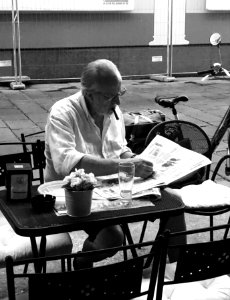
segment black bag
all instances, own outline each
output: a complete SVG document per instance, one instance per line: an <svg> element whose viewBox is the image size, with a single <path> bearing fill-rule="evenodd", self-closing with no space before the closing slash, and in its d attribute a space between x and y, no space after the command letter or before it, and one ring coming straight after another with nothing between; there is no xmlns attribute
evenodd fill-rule
<svg viewBox="0 0 230 300"><path fill-rule="evenodd" d="M143 110L139 112L127 112L123 114L126 130L126 139L128 144L127 145L134 153L139 154L144 150L145 146L145 140L148 134L153 127L159 123L165 121L165 114L163 113L159 110L153 110L147 109L149 110Z"/></svg>

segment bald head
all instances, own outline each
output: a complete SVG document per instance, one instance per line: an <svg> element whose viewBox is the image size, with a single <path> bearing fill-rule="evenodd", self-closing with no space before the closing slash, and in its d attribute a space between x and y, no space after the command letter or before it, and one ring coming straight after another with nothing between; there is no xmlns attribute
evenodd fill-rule
<svg viewBox="0 0 230 300"><path fill-rule="evenodd" d="M81 79L81 84L83 89L85 90L92 91L92 90L96 91L99 89L110 86L115 86L119 84L122 80L121 75L118 69L114 63L109 60L104 59L100 59L89 63L85 68L83 71Z"/></svg>

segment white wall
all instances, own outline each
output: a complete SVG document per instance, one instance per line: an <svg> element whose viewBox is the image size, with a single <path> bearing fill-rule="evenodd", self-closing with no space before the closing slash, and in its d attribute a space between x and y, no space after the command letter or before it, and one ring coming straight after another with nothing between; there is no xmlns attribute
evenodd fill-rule
<svg viewBox="0 0 230 300"><path fill-rule="evenodd" d="M206 0L186 0L186 13L203 13L207 12L206 7Z"/></svg>
<svg viewBox="0 0 230 300"><path fill-rule="evenodd" d="M64 0L66 1L60 0L17 0L19 10L26 11L112 11L133 10L134 6L134 0ZM11 10L12 4L12 0L2 0L0 3L0 10ZM16 0L14 0L14 4L16 5Z"/></svg>
<svg viewBox="0 0 230 300"><path fill-rule="evenodd" d="M230 1L228 0L217 0L219 1L213 0L206 0L206 8L209 10L215 10L230 11Z"/></svg>

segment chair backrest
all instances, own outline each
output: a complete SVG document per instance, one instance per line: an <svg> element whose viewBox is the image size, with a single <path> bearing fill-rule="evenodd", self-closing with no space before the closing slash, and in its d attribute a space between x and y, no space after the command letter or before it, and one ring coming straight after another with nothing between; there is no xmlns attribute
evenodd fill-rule
<svg viewBox="0 0 230 300"><path fill-rule="evenodd" d="M44 140L40 140L39 138L44 136L44 131L40 131L35 133L27 134L21 133L21 141L25 143L29 140L31 141L32 145L32 147L28 147L24 144L24 152L27 152L31 154L31 158L33 174L33 181L40 181L40 183L44 183L44 169L46 164L46 160L44 152L45 150L45 142ZM38 172L38 174L35 173Z"/></svg>
<svg viewBox="0 0 230 300"><path fill-rule="evenodd" d="M230 155L226 155L222 157L221 157L217 163L213 171L213 173L211 179L211 180L215 181L217 177L219 171L223 165L224 163L228 163L226 164L229 165L230 157ZM227 173L226 171L225 173ZM228 175L230 175L229 173Z"/></svg>
<svg viewBox="0 0 230 300"><path fill-rule="evenodd" d="M0 186L5 186L5 173L6 163L22 163L22 162L31 164L31 158L29 153L19 152L21 153L14 153L10 154L0 155ZM17 142L13 143L0 143L0 147L4 147L5 146L7 147L12 146L10 147L20 146L22 149L23 152L23 143Z"/></svg>
<svg viewBox="0 0 230 300"><path fill-rule="evenodd" d="M171 120L173 121L168 121L160 123L153 128L149 133L147 137L145 142L145 146L147 146L157 134L169 139L188 149L192 150L198 153L202 154L211 159L212 155L211 150L211 143L209 138L203 129L197 125L193 123L187 121L177 120ZM199 170L194 178L190 178L187 183L186 181L182 184L180 181L180 186L189 184L194 183L201 183L203 180L208 179L210 170L210 165Z"/></svg>
<svg viewBox="0 0 230 300"><path fill-rule="evenodd" d="M216 226L175 233L165 233L165 243L163 248L164 250L162 255L159 269L159 273L156 296L156 300L162 300L163 287L167 285L205 280L228 274L230 273L230 238L226 239L222 239L222 231L230 227L230 224ZM178 255L177 261L175 264L175 273L165 280L165 276L167 252L172 248L177 251ZM184 235L187 237L192 234L196 235L197 242L188 244L178 245L169 245L170 238ZM201 233L209 233L210 230L214 231L216 236L216 240L205 242L201 240ZM218 231L221 238L217 237Z"/></svg>
<svg viewBox="0 0 230 300"><path fill-rule="evenodd" d="M9 255L6 259L6 266L7 280L9 300L15 299L15 279L19 277L28 278L28 285L29 299L59 299L63 300L68 299L132 299L144 295L148 295L148 299L153 299L157 277L159 263L162 249L161 244L161 237L154 241L107 249L96 251L75 253L75 254L33 259L16 262L15 263ZM107 252L114 254L115 250L117 253L117 261L104 265L97 266L93 268L85 269L74 271L71 269L72 264L71 260L79 256L98 255ZM67 259L68 263L67 271L55 271L44 273L16 274L15 267L26 263L38 263L42 264L50 261L60 263L60 259ZM149 258L153 261L152 270L152 279L144 292L141 288L143 271L146 267L146 259ZM140 256L134 258L131 256L126 260L122 260L122 254L118 255L120 251L124 251L124 247L127 250L133 248L140 249ZM149 251L154 244L153 251Z"/></svg>
<svg viewBox="0 0 230 300"><path fill-rule="evenodd" d="M41 131L39 131L32 133L29 134L21 133L21 141L24 142L28 141L31 142L36 142L38 140L44 140L44 135L45 131L43 130Z"/></svg>
<svg viewBox="0 0 230 300"><path fill-rule="evenodd" d="M45 150L45 142L43 141L37 140L35 144L34 142L32 145L32 149L31 153L32 157L32 168L34 171L38 170L39 174L37 177L35 174L33 179L34 181L38 180L41 182L39 183L44 183L44 169L46 164L46 160L44 152Z"/></svg>
<svg viewBox="0 0 230 300"><path fill-rule="evenodd" d="M230 166L229 161L230 163L230 154L226 155L224 155L224 156L220 158L215 167L212 174L211 179L211 180L216 181L217 181L221 178L222 181L222 176L220 177L218 177L219 171L223 166L224 163L225 165L225 174L226 176L230 176L229 170ZM220 212L225 213L230 211L230 209L227 205L227 207L223 206L223 207L218 209L219 211ZM227 228L224 233L224 239L226 239L229 231L229 228ZM230 224L230 215L228 219L228 224Z"/></svg>
<svg viewBox="0 0 230 300"><path fill-rule="evenodd" d="M20 162L30 163L33 171L33 174L32 181L39 181L39 183L44 183L44 179L43 170L45 167L45 156L44 154L45 142L43 142L38 140L35 142L14 142L10 143L3 142L5 143L0 143L0 147L14 147L14 148L19 146L19 150L21 146L21 148L23 152L14 153L10 154L0 155L0 186L4 186L5 184L5 169L6 163L22 163Z"/></svg>

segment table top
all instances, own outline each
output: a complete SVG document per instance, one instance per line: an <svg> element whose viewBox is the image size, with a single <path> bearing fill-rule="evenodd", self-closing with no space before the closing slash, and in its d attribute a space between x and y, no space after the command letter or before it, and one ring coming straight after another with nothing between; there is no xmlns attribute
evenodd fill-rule
<svg viewBox="0 0 230 300"><path fill-rule="evenodd" d="M103 211L93 212L88 216L82 217L71 217L67 215L57 216L54 211L48 212L35 212L29 201L13 201L7 200L5 189L4 191L0 191L0 209L16 233L23 236L39 236L71 231L82 230L95 226L95 224L105 226L116 224L129 223L147 220L151 218L157 219L172 216L181 213L184 209L184 205L181 200L173 195L169 197L164 197L164 199L156 199L150 196L146 197L155 204L150 206ZM36 192L37 187L33 187L33 192Z"/></svg>

